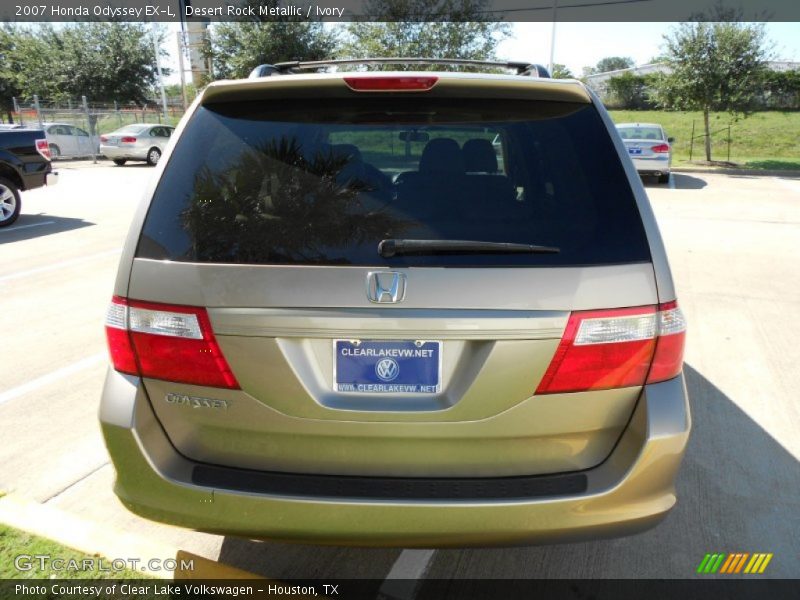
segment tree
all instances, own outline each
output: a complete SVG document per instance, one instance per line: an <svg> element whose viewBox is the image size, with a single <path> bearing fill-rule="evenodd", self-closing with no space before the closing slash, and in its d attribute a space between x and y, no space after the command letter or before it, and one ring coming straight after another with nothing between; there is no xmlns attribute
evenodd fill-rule
<svg viewBox="0 0 800 600"><path fill-rule="evenodd" d="M434 3L427 0L366 0L365 9L369 22L359 21L347 25L348 39L343 51L346 56L356 58L387 56L392 57L454 58L478 60L494 60L497 46L502 40L510 36L510 24L489 20L493 17L486 10L490 0L444 0ZM385 69L416 70L427 67L416 65L386 65Z"/></svg>
<svg viewBox="0 0 800 600"><path fill-rule="evenodd" d="M339 42L336 31L325 29L322 23L313 22L272 21L271 22L221 23L214 26L211 35L211 51L215 78L239 78L246 77L252 69L260 64L273 64L279 62L293 60L319 60L329 58L337 53Z"/></svg>
<svg viewBox="0 0 800 600"><path fill-rule="evenodd" d="M642 76L633 74L630 72L626 72L611 78L607 81L608 90L614 105L620 108L637 110L653 108L652 103L650 99L651 89L653 85L654 75L651 74Z"/></svg>
<svg viewBox="0 0 800 600"><path fill-rule="evenodd" d="M180 83L165 85L165 92L168 98L181 98L183 93ZM198 88L191 82L187 82L184 87L188 103L191 102L198 95Z"/></svg>
<svg viewBox="0 0 800 600"><path fill-rule="evenodd" d="M600 60L596 65L594 72L597 73L601 73L630 68L634 66L634 62L632 58L626 57L612 56L614 57L606 57Z"/></svg>
<svg viewBox="0 0 800 600"><path fill-rule="evenodd" d="M75 24L58 30L49 25L31 29L14 28L10 33L11 42L0 42L0 46L7 48L7 57L3 59L4 70L13 73L12 81L19 95L29 99L35 94L47 100L78 99L84 95L92 101L109 102L144 102L156 80L155 54L150 29L142 24L113 22L91 22Z"/></svg>
<svg viewBox="0 0 800 600"><path fill-rule="evenodd" d="M41 30L17 27L9 25L0 30L0 88L0 102L10 118L10 111L13 105L12 97L17 97L21 104L25 98L30 100L33 94L38 94L42 97L56 91L56 77L53 71L57 69L56 57L51 54L52 50L40 34Z"/></svg>
<svg viewBox="0 0 800 600"><path fill-rule="evenodd" d="M551 74L552 77L556 79L569 79L574 78L573 74L565 65L557 63L553 65L553 71Z"/></svg>
<svg viewBox="0 0 800 600"><path fill-rule="evenodd" d="M776 71L769 70L764 72L764 77L762 87L762 96L759 101L759 105L763 108L782 109L788 109L795 110L800 109L800 70Z"/></svg>
<svg viewBox="0 0 800 600"><path fill-rule="evenodd" d="M13 62L13 54L15 46L13 32L4 27L0 29L0 111L6 114L9 122L13 122L12 114L13 106L13 98L19 95L19 89L16 82L17 80Z"/></svg>
<svg viewBox="0 0 800 600"><path fill-rule="evenodd" d="M706 161L711 161L711 136L709 116L712 111L723 111L747 115L758 95L766 66L767 54L764 25L757 23L746 23L722 19L716 22L693 22L680 24L664 36L666 64L670 67L670 72L660 74L655 80L655 97L659 105L669 109L702 111L704 120ZM730 20L734 15L716 15Z"/></svg>
<svg viewBox="0 0 800 600"><path fill-rule="evenodd" d="M150 90L157 80L155 53L151 29L143 24L114 22L94 22L77 24L64 30L56 37L60 42L61 68L65 74L64 90L72 97L84 95L94 101L113 102L134 102L143 103L148 99ZM168 69L161 69L165 76L169 74Z"/></svg>

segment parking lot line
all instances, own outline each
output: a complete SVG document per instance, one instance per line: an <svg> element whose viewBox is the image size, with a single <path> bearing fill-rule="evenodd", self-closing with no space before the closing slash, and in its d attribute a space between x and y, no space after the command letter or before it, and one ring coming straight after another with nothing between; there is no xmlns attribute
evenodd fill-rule
<svg viewBox="0 0 800 600"><path fill-rule="evenodd" d="M46 266L25 270L0 277L0 283L50 271L58 270L98 258L120 253L123 248L117 248L85 256L50 264Z"/></svg>
<svg viewBox="0 0 800 600"><path fill-rule="evenodd" d="M379 591L379 598L383 598L395 600L411 600L415 597L418 584L418 580L422 579L428 570L435 553L432 549L407 549L402 551L392 567Z"/></svg>
<svg viewBox="0 0 800 600"><path fill-rule="evenodd" d="M24 384L6 391L0 394L0 405L47 385L58 380L90 367L102 361L107 359L107 354L103 352L88 357L62 368L53 371L35 379L31 380Z"/></svg>
<svg viewBox="0 0 800 600"><path fill-rule="evenodd" d="M24 229L46 225L53 224L56 222L54 221L44 221L42 222L11 227L7 229L0 229L0 233L8 233L19 230Z"/></svg>

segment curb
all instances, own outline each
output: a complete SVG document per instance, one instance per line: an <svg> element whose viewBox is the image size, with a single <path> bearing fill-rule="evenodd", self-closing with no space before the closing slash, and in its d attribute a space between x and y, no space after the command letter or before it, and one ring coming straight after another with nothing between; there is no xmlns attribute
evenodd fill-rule
<svg viewBox="0 0 800 600"><path fill-rule="evenodd" d="M260 576L152 540L79 517L60 509L24 499L11 494L0 497L0 523L55 542L94 557L105 557L112 561L116 559L130 560L136 558L143 566L150 559L161 560L162 569L142 571L143 575L161 579L265 579ZM166 560L175 561L176 567L175 571L162 567ZM190 570L183 568L188 559L194 567Z"/></svg>
<svg viewBox="0 0 800 600"><path fill-rule="evenodd" d="M770 169L762 170L741 168L719 167L676 167L672 166L671 171L675 173L691 174L692 173L703 173L729 175L747 176L756 177L777 177L800 178L800 170L782 170Z"/></svg>
<svg viewBox="0 0 800 600"><path fill-rule="evenodd" d="M150 558L158 558L162 561L176 558L179 550L168 545L156 542L75 516L60 509L20 498L10 494L0 498L0 523L53 541L92 556L103 556L112 560L116 558L130 559L136 557L144 563ZM170 580L174 576L172 571L163 568L159 570L147 571L149 576Z"/></svg>

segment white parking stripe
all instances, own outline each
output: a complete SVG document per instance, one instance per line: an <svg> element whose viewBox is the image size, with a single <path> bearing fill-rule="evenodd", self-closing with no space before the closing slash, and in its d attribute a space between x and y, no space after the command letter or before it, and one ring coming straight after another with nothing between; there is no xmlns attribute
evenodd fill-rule
<svg viewBox="0 0 800 600"><path fill-rule="evenodd" d="M68 366L58 369L0 394L0 405L59 380L70 375L91 367L107 359L107 354L104 352L90 356Z"/></svg>
<svg viewBox="0 0 800 600"><path fill-rule="evenodd" d="M55 223L55 221L44 221L42 222L18 226L14 226L9 228L0 229L0 233L8 233L19 230L24 229L46 225Z"/></svg>
<svg viewBox="0 0 800 600"><path fill-rule="evenodd" d="M50 264L45 266L9 274L10 275L0 276L0 283L37 274L61 269L99 258L120 253L122 249L118 248L106 251L77 258Z"/></svg>
<svg viewBox="0 0 800 600"><path fill-rule="evenodd" d="M429 549L413 550L405 549L401 553L391 569L379 591L378 597L395 600L411 600L415 597L419 582L425 575L435 554L435 550Z"/></svg>

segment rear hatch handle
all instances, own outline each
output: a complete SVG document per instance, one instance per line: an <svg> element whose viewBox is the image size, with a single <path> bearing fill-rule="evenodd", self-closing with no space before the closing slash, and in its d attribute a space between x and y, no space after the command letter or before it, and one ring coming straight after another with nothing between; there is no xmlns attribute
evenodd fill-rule
<svg viewBox="0 0 800 600"><path fill-rule="evenodd" d="M515 254L519 253L538 254L552 254L561 252L559 248L547 246L505 242L462 240L399 239L384 239L378 245L378 254L385 258L402 255L413 254L439 254L443 253L454 254L480 253L485 254Z"/></svg>

